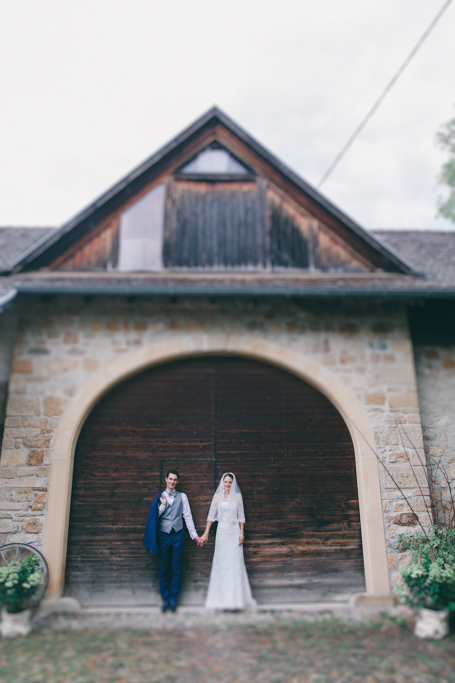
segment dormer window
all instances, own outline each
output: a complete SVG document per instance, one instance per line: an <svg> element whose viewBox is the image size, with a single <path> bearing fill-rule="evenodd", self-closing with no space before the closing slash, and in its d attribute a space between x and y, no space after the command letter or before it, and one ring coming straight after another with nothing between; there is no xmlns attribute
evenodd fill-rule
<svg viewBox="0 0 455 683"><path fill-rule="evenodd" d="M118 270L123 271L156 271L162 269L163 234L164 221L165 191L164 184L159 184L121 214L120 223Z"/></svg>
<svg viewBox="0 0 455 683"><path fill-rule="evenodd" d="M224 175L243 176L251 174L251 171L239 161L228 151L216 143L211 143L213 144L206 148L198 154L188 163L179 169L178 173L188 175L200 175L204 176L217 175L226 176Z"/></svg>

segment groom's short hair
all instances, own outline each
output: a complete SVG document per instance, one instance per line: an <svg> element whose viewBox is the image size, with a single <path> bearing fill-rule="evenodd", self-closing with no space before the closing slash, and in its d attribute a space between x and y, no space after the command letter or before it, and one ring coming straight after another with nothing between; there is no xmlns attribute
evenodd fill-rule
<svg viewBox="0 0 455 683"><path fill-rule="evenodd" d="M179 471L176 469L171 469L166 473L165 477L168 478L171 473L175 475L178 479L180 478Z"/></svg>

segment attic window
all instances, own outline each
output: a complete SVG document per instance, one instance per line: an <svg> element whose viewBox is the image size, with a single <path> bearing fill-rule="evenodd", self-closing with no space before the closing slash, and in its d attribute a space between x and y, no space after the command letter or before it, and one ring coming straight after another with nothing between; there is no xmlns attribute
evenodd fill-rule
<svg viewBox="0 0 455 683"><path fill-rule="evenodd" d="M187 174L199 174L203 175L222 174L243 175L251 173L245 166L238 161L225 149L215 143L202 151L187 164L180 169L178 173Z"/></svg>
<svg viewBox="0 0 455 683"><path fill-rule="evenodd" d="M122 271L153 271L162 269L162 256L165 192L165 186L160 184L149 192L121 214L120 223L120 235L118 269Z"/></svg>

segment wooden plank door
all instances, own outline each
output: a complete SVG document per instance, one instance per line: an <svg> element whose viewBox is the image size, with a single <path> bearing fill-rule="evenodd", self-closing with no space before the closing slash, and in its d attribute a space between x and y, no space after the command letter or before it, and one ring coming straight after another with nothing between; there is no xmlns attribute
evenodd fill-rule
<svg viewBox="0 0 455 683"><path fill-rule="evenodd" d="M163 478L167 468L176 467L181 471L180 489L188 494L198 532L203 531L210 501L218 480L224 471L235 471L242 489L247 516L245 558L254 594L261 603L344 599L353 591L364 590L363 566L353 446L346 425L332 404L310 385L278 368L247 359L226 357L207 357L184 360L154 368L135 377L113 390L96 406L83 427L76 450L68 546L66 592L89 604L158 604L156 559L146 555L141 542L150 501L164 486ZM206 592L214 546L213 541L201 551L187 537L182 602L201 605Z"/></svg>

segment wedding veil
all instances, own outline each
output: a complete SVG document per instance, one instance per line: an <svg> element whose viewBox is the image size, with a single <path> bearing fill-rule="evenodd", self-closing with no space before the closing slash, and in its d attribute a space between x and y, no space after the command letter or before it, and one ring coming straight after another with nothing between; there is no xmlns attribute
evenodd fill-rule
<svg viewBox="0 0 455 683"><path fill-rule="evenodd" d="M245 523L243 500L240 488L238 485L235 475L231 472L225 472L222 476L213 498L208 517L208 521L218 521L219 516L218 511L219 504L223 502L235 502L238 504L237 511L238 522ZM226 475L228 475L232 478L233 482L227 499L225 495L223 482Z"/></svg>

